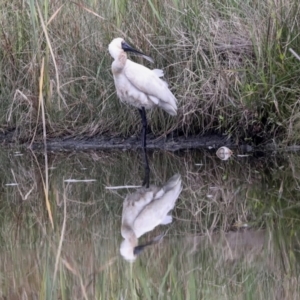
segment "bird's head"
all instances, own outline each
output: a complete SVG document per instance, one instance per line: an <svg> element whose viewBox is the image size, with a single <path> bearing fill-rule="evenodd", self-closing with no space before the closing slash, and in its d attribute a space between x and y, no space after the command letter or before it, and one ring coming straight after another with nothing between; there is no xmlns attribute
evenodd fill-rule
<svg viewBox="0 0 300 300"><path fill-rule="evenodd" d="M133 242L127 239L124 239L121 244L120 248L120 252L124 259L130 262L134 262L136 259L142 252L146 247L159 243L161 241L165 234L160 234L162 235L157 236L151 240L141 245L137 245L137 239Z"/></svg>
<svg viewBox="0 0 300 300"><path fill-rule="evenodd" d="M123 38L114 38L109 45L108 49L111 56L115 59L116 59L120 56L119 55L125 52L130 52L134 53L143 57L147 60L153 63L153 59L143 53L135 49L128 44L127 44Z"/></svg>
<svg viewBox="0 0 300 300"><path fill-rule="evenodd" d="M123 258L128 261L130 262L134 262L136 260L137 256L134 252L134 246L130 241L125 239L126 240L123 240L120 246L120 252Z"/></svg>

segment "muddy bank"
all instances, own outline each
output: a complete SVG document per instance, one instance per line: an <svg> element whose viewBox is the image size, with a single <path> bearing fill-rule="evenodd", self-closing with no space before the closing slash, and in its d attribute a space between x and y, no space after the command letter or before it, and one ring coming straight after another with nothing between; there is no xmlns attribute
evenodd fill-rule
<svg viewBox="0 0 300 300"><path fill-rule="evenodd" d="M80 136L66 136L64 137L53 137L47 139L47 149L51 151L71 151L75 150L79 151L86 150L105 150L109 149L132 150L141 148L141 141L139 136L133 136L128 138L104 136L96 136L92 137ZM174 151L192 149L217 149L222 146L232 147L236 147L232 141L227 137L219 135L196 136L188 137L181 136L177 137L156 137L148 133L147 138L147 148L152 150L157 149L170 151ZM31 147L33 150L44 149L44 142L39 135L31 145L31 141L24 141L17 139L15 133L13 132L0 133L0 143L3 145L21 145L25 147ZM251 151L252 147L248 145L244 146L245 151Z"/></svg>
<svg viewBox="0 0 300 300"><path fill-rule="evenodd" d="M141 142L139 138L135 137L126 138L116 137L108 137L102 136L100 137L86 138L84 137L80 138L68 137L51 139L47 141L47 146L48 150L58 151L62 150L104 150L109 149L132 150L141 148ZM152 150L157 149L172 151L191 149L216 149L222 146L233 146L233 143L228 138L215 135L210 136L198 137L197 136L185 138L186 137L166 138L162 137L156 138L152 136L147 136L147 148ZM33 143L31 148L36 149L43 148L44 144L41 142L37 143Z"/></svg>
<svg viewBox="0 0 300 300"><path fill-rule="evenodd" d="M225 145L231 149L237 149L241 153L245 153L254 152L258 153L268 151L300 151L300 145L295 145L285 146L270 142L255 146L251 144L241 143L235 144L237 143L225 136L213 134L202 136L201 135L188 137L181 136L173 137L156 137L151 134L147 134L147 149L156 150L176 151L194 149L211 150L215 150ZM73 136L55 137L51 137L47 138L47 149L50 151L74 151L97 150L118 150L133 150L141 148L141 141L139 136L133 136L128 138L105 136L95 136L91 137L81 136ZM14 131L9 131L11 132L0 133L0 145L5 146L20 146L34 150L40 150L44 149L44 143L40 135L36 139L32 144L31 140L27 141L16 138L16 135Z"/></svg>

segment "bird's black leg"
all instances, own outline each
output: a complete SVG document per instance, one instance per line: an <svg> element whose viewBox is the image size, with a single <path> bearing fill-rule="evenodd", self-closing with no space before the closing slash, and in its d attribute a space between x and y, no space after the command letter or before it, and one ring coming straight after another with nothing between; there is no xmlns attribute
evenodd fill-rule
<svg viewBox="0 0 300 300"><path fill-rule="evenodd" d="M139 108L140 116L141 114L143 128L142 133L142 148L146 149L146 137L147 123L146 112L144 107L143 106L140 110Z"/></svg>
<svg viewBox="0 0 300 300"><path fill-rule="evenodd" d="M146 112L144 107L143 107L139 110L142 120L143 129L142 132L142 146L144 157L144 165L145 173L144 177L143 186L145 186L147 189L149 186L149 182L150 170L148 160L146 145L146 135L147 125Z"/></svg>
<svg viewBox="0 0 300 300"><path fill-rule="evenodd" d="M147 188L149 188L149 184L150 170L148 160L147 152L146 148L143 149L144 159L144 178L143 183L142 185Z"/></svg>

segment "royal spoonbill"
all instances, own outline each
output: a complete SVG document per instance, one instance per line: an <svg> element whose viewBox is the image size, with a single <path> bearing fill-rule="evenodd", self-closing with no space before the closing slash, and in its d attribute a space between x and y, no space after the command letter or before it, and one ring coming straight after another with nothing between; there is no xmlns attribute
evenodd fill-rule
<svg viewBox="0 0 300 300"><path fill-rule="evenodd" d="M120 100L133 106L138 108L142 119L143 128L142 137L142 147L146 149L146 133L147 121L145 109L151 109L156 106L161 108L174 117L177 113L177 101L175 97L169 89L167 83L160 78L164 75L163 70L157 69L151 70L144 66L127 59L127 52L132 52L139 55L152 62L153 60L141 52L133 48L125 42L123 38L114 38L108 48L110 54L114 60L111 66L117 93Z"/></svg>
<svg viewBox="0 0 300 300"><path fill-rule="evenodd" d="M153 230L156 226L168 224L172 222L172 217L169 213L174 207L177 199L182 189L182 183L180 174L176 174L169 179L162 187L150 186L149 188L143 187L139 189L125 198L123 205L122 217L121 234L124 239L121 244L120 249L121 255L127 260L133 262L141 251L147 246L157 242L162 236L157 237L153 240L143 245L138 245L138 238L148 232Z"/></svg>

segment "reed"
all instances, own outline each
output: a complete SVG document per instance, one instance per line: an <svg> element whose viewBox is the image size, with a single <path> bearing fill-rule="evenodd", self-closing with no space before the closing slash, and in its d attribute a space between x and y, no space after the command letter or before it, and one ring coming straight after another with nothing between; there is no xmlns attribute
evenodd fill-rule
<svg viewBox="0 0 300 300"><path fill-rule="evenodd" d="M35 127L38 127L36 139L42 138L42 121L37 115L39 104L39 83L40 67L44 59L43 96L45 100L45 112L48 137L70 135L91 136L102 134L130 136L140 130L139 115L119 102L116 96L110 69L111 60L106 47L114 37L123 36L130 43L154 58L156 64L151 66L145 61L137 61L153 68L164 68L167 80L179 101L179 113L175 119L158 110L149 113L149 127L156 136L171 133L190 135L217 132L239 140L256 144L273 139L286 143L298 143L300 134L299 89L299 61L289 49L299 50L300 42L298 27L300 13L298 1L294 0L283 1L275 0L256 2L246 2L231 0L196 1L192 0L176 1L163 1L149 0L144 2L115 0L107 1L86 0L77 2L31 0L25 3L14 0L1 2L0 93L0 125L3 131L14 130L14 141L19 142L29 141L34 137Z"/></svg>

